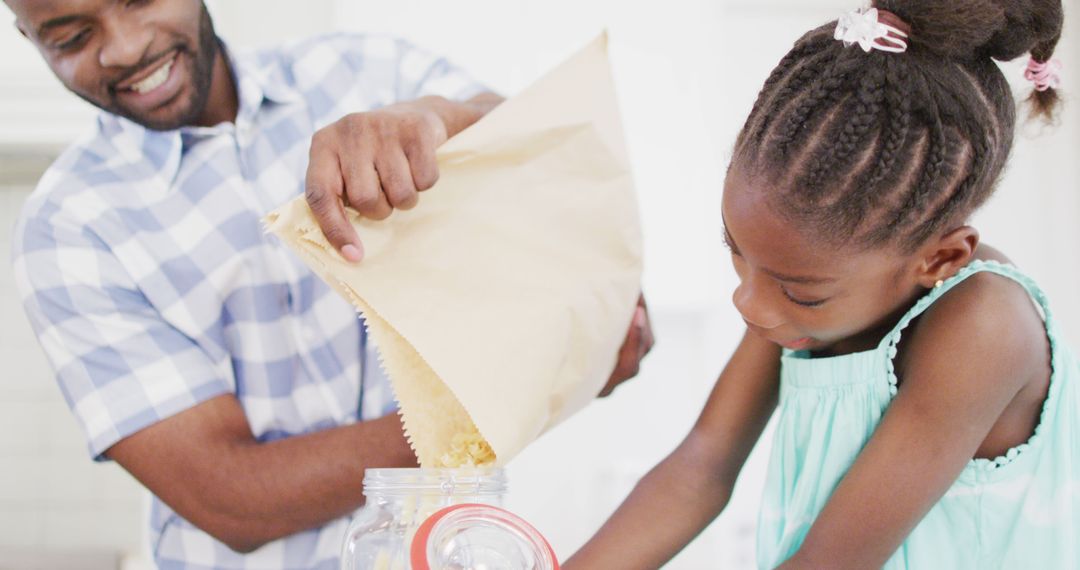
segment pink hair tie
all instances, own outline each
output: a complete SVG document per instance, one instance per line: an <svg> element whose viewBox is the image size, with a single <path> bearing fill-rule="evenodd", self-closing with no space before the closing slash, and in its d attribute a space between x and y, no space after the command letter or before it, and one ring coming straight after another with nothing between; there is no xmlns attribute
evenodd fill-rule
<svg viewBox="0 0 1080 570"><path fill-rule="evenodd" d="M1060 73L1063 67L1061 62L1057 58L1053 58L1046 62L1038 62L1032 57L1028 62L1024 75L1026 79L1034 83L1036 91L1045 91L1052 88L1057 89L1060 84Z"/></svg>

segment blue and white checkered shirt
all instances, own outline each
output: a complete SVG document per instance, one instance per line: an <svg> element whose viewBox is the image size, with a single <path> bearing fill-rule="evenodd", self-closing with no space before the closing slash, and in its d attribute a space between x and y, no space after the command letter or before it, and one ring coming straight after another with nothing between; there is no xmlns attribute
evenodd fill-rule
<svg viewBox="0 0 1080 570"><path fill-rule="evenodd" d="M381 416L396 409L355 311L260 226L263 215L302 192L311 134L344 115L432 94L462 100L485 90L459 69L404 42L390 38L337 34L288 45L281 49L244 54L229 52L239 91L239 110L235 123L153 132L114 115L102 114L92 135L67 150L45 174L15 227L14 268L27 313L52 364L67 402L84 428L92 455L97 459L115 442L163 419L221 394L236 395L258 440L266 442ZM335 569L347 523L345 519L274 542L248 555L236 553L184 520L155 496L151 512L151 549L160 568L273 569Z"/></svg>

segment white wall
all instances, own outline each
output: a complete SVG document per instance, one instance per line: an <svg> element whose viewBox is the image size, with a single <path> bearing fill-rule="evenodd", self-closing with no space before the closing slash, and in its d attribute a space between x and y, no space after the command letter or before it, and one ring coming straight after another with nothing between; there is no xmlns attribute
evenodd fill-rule
<svg viewBox="0 0 1080 570"><path fill-rule="evenodd" d="M730 145L764 77L797 36L859 2L832 0L669 0L663 3L608 0L396 0L389 2L346 0L220 0L209 3L223 37L242 44L263 44L335 28L399 33L460 63L498 91L511 95L605 28L611 29L615 72L640 195L647 243L645 290L652 308L658 342L638 379L542 438L512 465L510 507L535 523L551 540L561 555L569 554L593 532L645 470L669 451L691 425L715 376L738 337L738 319L727 302L735 281L719 238L719 191ZM6 269L0 273L0 355L8 370L0 389L0 547L132 549L138 544L139 496L135 486L114 466L90 465L21 314ZM1080 109L1067 106L1059 128L1036 138L1025 133L1018 139L1012 164L995 198L975 219L985 239L1003 249L1047 288L1071 345L1080 347L1080 298L1077 294L1080 199L1080 166L1074 157L1080 141ZM8 89L0 89L0 144L55 144L70 139L88 115L84 104L61 90L22 39L7 28L0 28L0 76ZM752 568L754 521L764 459L760 448L751 459L730 509L669 568ZM1080 45L1068 36L1058 53L1066 63L1065 92L1079 89ZM0 193L1 247L23 193ZM1071 32L1080 22L1080 0L1067 0ZM1017 87L1024 87L1017 63L1006 67Z"/></svg>

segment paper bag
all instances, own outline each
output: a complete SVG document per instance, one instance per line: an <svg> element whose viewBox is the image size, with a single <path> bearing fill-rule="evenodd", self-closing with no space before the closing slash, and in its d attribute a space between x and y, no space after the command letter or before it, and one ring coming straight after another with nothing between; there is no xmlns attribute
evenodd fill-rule
<svg viewBox="0 0 1080 570"><path fill-rule="evenodd" d="M422 466L455 466L455 454L480 455L489 444L498 466L506 463L534 439L590 402L607 382L635 310L642 270L640 224L607 55L605 36L600 38L522 93L510 99L438 149L439 181L411 211L397 211L384 221L370 221L349 213L366 252L360 264L349 263L328 245L301 196L268 216L268 227L303 257L312 269L363 312L401 408L406 433Z"/></svg>

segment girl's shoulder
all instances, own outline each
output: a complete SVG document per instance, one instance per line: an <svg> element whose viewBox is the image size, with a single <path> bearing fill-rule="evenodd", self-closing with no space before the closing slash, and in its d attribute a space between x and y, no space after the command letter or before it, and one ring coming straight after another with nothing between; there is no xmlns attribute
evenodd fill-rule
<svg viewBox="0 0 1080 570"><path fill-rule="evenodd" d="M992 372L983 380L989 382L1013 384L1018 391L1028 385L1043 382L1049 377L1050 343L1041 311L1027 288L1017 280L993 271L978 271L972 273L940 295L909 328L902 339L897 364L898 373L919 369L939 370L951 367L975 367ZM981 260L1011 265L1010 260L1000 252L987 246L980 246L976 256Z"/></svg>

